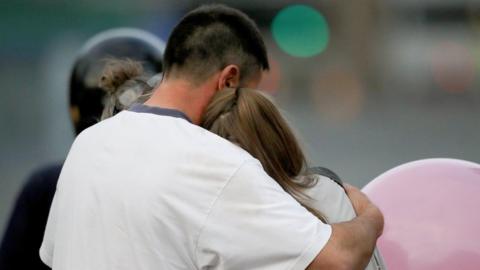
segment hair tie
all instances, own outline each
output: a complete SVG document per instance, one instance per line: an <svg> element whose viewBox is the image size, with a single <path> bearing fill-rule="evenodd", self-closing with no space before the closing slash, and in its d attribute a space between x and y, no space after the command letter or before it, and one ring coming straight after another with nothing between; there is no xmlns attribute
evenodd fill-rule
<svg viewBox="0 0 480 270"><path fill-rule="evenodd" d="M235 90L234 101L233 99L232 107L236 106L238 101L240 93L239 95L239 93L241 88L239 87L238 86Z"/></svg>
<svg viewBox="0 0 480 270"><path fill-rule="evenodd" d="M237 100L239 96L239 92L241 88L239 87L238 86L235 90L235 97Z"/></svg>

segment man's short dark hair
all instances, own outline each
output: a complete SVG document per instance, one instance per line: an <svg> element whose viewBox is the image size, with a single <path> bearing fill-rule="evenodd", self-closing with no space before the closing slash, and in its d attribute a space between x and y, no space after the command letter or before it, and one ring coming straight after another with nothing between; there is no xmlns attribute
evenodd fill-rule
<svg viewBox="0 0 480 270"><path fill-rule="evenodd" d="M222 5L216 4L214 5L204 5L188 13L173 30L167 44L164 56L164 72L167 77L174 72L179 72L182 76L186 76L196 83L201 83L216 72L231 64L237 64L240 70L240 79L241 83L249 79L257 72L269 69L268 59L265 44L259 30L254 21L241 11Z"/></svg>

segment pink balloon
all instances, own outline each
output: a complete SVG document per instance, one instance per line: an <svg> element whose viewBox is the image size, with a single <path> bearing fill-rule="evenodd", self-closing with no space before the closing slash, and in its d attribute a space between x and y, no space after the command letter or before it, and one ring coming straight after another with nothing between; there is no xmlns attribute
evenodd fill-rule
<svg viewBox="0 0 480 270"><path fill-rule="evenodd" d="M383 234L379 239L377 245L389 270L424 270L428 269L443 270L462 269L460 270L480 269L480 190L480 164L460 160L448 159L427 159L407 163L387 171L369 183L363 190L382 211L385 218L385 225Z"/></svg>

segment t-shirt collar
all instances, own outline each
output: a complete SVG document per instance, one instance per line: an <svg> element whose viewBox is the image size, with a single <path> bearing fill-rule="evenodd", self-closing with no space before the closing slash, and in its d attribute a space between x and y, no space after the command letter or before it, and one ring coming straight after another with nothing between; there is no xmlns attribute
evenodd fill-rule
<svg viewBox="0 0 480 270"><path fill-rule="evenodd" d="M182 118L192 123L192 122L186 114L178 110L153 106L144 105L144 104L137 103L137 104L132 105L128 110L133 112L142 113L148 113L165 116L169 116L173 117Z"/></svg>

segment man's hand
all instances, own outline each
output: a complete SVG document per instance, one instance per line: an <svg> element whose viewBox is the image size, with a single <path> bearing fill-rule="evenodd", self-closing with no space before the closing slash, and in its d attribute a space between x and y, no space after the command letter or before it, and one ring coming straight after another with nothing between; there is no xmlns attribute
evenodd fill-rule
<svg viewBox="0 0 480 270"><path fill-rule="evenodd" d="M357 214L357 216L362 216L366 211L372 219L372 222L377 229L378 234L377 237L381 235L383 231L384 221L383 216L379 209L372 203L366 195L357 188L353 186L348 184L344 184L345 189Z"/></svg>

